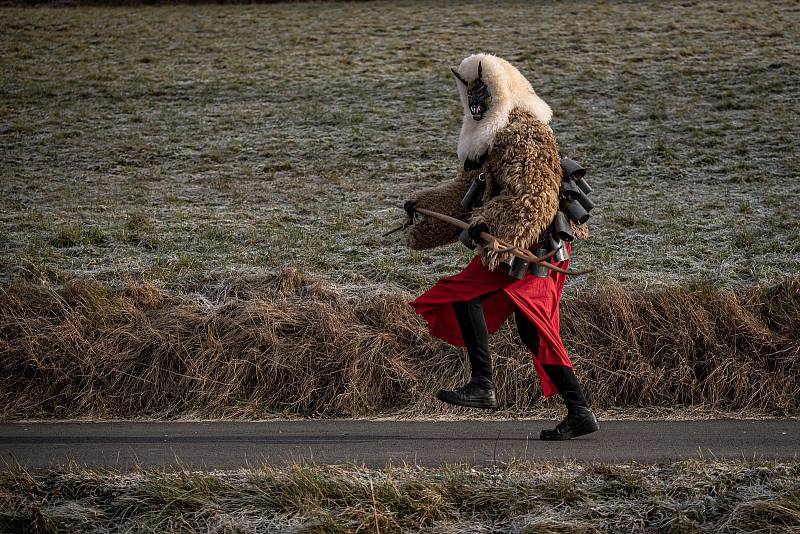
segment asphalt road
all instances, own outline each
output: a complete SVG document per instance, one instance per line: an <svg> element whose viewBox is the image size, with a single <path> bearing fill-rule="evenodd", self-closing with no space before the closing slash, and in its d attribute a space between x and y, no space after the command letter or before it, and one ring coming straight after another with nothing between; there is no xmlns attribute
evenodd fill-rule
<svg viewBox="0 0 800 534"><path fill-rule="evenodd" d="M266 463L279 464L306 459L328 464L353 462L378 467L405 461L427 466L461 462L484 465L516 458L523 459L566 458L589 461L653 463L694 456L800 459L800 420L624 421L601 422L601 432L566 442L544 442L537 439L540 428L553 427L553 421L516 420L510 421L461 421L445 422L327 420L321 421L225 422L0 423L0 465L19 464L31 468L51 467L71 461L84 465L125 470L139 466L173 469L180 465L201 469L229 469Z"/></svg>

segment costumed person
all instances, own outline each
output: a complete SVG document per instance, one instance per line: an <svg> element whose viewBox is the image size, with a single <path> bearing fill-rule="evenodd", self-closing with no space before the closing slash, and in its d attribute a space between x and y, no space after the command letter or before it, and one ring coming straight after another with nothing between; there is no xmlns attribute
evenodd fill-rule
<svg viewBox="0 0 800 534"><path fill-rule="evenodd" d="M543 430L539 439L564 440L594 432L600 427L578 382L560 336L559 309L565 274L520 259L480 238L484 232L514 246L533 251L540 257L550 250L557 250L550 263L565 270L569 264L570 240L589 236L585 222L592 204L586 195L591 191L583 178L583 169L575 161L560 158L557 143L549 124L552 112L521 73L507 61L489 54L474 54L463 60L457 69L452 69L465 111L458 144L459 171L456 180L417 193L403 205L410 218L404 237L410 249L427 249L459 241L479 252L461 273L439 280L434 286L410 303L426 320L431 334L457 346L466 346L471 370L470 382L453 390L439 390L436 398L450 404L480 408L497 408L488 335L495 332L513 313L522 342L531 352L545 398L560 393L567 408L567 416L552 430ZM466 221L470 228L461 231L441 220L415 212L420 207Z"/></svg>

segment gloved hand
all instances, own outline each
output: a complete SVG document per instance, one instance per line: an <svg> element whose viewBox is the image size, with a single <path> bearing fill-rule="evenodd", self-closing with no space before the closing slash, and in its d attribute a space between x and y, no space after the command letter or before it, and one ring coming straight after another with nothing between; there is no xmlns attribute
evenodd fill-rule
<svg viewBox="0 0 800 534"><path fill-rule="evenodd" d="M413 219L417 205L417 200L408 200L404 203L403 208L407 212L409 219Z"/></svg>
<svg viewBox="0 0 800 534"><path fill-rule="evenodd" d="M479 245L483 245L487 242L479 236L483 232L489 233L489 227L484 223L478 223L470 226L467 230L467 232L472 240Z"/></svg>

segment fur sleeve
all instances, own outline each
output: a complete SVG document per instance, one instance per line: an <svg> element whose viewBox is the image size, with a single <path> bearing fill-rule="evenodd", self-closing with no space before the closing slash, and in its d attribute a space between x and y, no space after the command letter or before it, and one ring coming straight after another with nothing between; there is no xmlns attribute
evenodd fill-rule
<svg viewBox="0 0 800 534"><path fill-rule="evenodd" d="M461 206L461 200L469 186L471 178L466 177L464 173L459 173L458 178L445 184L432 188L426 189L412 196L412 199L417 201L417 206L464 220L466 214ZM405 242L412 249L428 249L455 242L460 230L446 223L430 217L423 217L405 231Z"/></svg>
<svg viewBox="0 0 800 534"><path fill-rule="evenodd" d="M525 121L507 128L498 138L491 156L490 172L500 188L500 194L486 202L483 207L473 210L471 224L485 223L494 235L516 246L527 248L537 242L541 234L551 222L558 208L558 197L561 175L557 146L552 133L547 126L534 122ZM511 258L510 253L498 254L484 249L483 254L487 268L494 269L502 261Z"/></svg>

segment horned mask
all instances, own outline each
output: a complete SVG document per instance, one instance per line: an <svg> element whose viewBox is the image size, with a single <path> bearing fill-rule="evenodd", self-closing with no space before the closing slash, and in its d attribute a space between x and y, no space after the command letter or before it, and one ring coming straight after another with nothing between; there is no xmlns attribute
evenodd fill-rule
<svg viewBox="0 0 800 534"><path fill-rule="evenodd" d="M478 122L484 118L484 114L488 111L492 96L488 87L482 79L482 62L479 62L478 69L478 77L474 80L468 83L453 67L451 70L458 80L465 85L467 91L468 101L468 106L473 119Z"/></svg>

